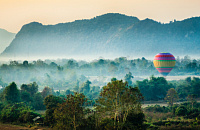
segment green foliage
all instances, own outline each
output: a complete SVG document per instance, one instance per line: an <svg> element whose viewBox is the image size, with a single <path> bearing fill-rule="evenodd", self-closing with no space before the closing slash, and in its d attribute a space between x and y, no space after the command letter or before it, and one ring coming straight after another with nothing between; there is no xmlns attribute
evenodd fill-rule
<svg viewBox="0 0 200 130"><path fill-rule="evenodd" d="M30 96L33 96L37 91L38 93L38 86L36 82L32 82L34 83L26 84L22 84L21 86L21 90L22 92L26 92L30 93Z"/></svg>
<svg viewBox="0 0 200 130"><path fill-rule="evenodd" d="M73 69L77 67L78 67L78 63L75 62L77 61L69 60L67 64L66 63L66 68L69 69Z"/></svg>
<svg viewBox="0 0 200 130"><path fill-rule="evenodd" d="M161 77L157 77L157 78L153 76L152 77L151 75L150 80L146 79L142 81L136 81L136 86L138 86L140 90L143 95L145 100L155 100L164 99L165 96L168 89L172 87L172 85L167 82L165 78Z"/></svg>
<svg viewBox="0 0 200 130"><path fill-rule="evenodd" d="M113 77L111 80L111 82L118 80L117 79Z"/></svg>
<svg viewBox="0 0 200 130"><path fill-rule="evenodd" d="M10 104L4 107L1 112L1 121L6 122L18 122L25 123L29 122L32 123L33 121L32 119L36 117L37 116L38 116L40 115L34 112L27 106L23 103L16 103L12 105L10 105Z"/></svg>
<svg viewBox="0 0 200 130"><path fill-rule="evenodd" d="M17 86L13 81L11 84L4 89L3 94L4 101L5 101L9 103L13 103L20 102L21 98L20 100L20 93L17 87Z"/></svg>
<svg viewBox="0 0 200 130"><path fill-rule="evenodd" d="M176 89L178 93L180 98L186 98L190 95L195 95L195 99L196 98L200 97L200 78L195 77L191 78L192 77L187 77L184 81L178 82L177 80L178 85L177 85Z"/></svg>
<svg viewBox="0 0 200 130"><path fill-rule="evenodd" d="M91 83L88 79L82 86L80 89L80 93L84 93L85 95L90 92L90 85Z"/></svg>
<svg viewBox="0 0 200 130"><path fill-rule="evenodd" d="M45 110L45 108L44 103L43 105L44 100L41 93L39 92L38 92L34 94L33 101L33 105L32 105L35 110Z"/></svg>
<svg viewBox="0 0 200 130"><path fill-rule="evenodd" d="M132 86L132 78L135 78L133 77L131 72L127 73L129 74L126 74L124 78L127 83L128 81L128 85L131 86Z"/></svg>
<svg viewBox="0 0 200 130"><path fill-rule="evenodd" d="M26 91L22 91L21 94L21 100L24 102L28 103L33 101L32 97L31 97L30 93L29 93Z"/></svg>
<svg viewBox="0 0 200 130"><path fill-rule="evenodd" d="M75 92L73 96L72 94L67 95L67 97L61 105L60 103L56 109L55 108L54 114L53 114L55 118L56 124L55 128L60 129L72 129L76 130L79 127L84 123L84 120L83 105L87 100L83 94L76 93Z"/></svg>
<svg viewBox="0 0 200 130"><path fill-rule="evenodd" d="M178 98L179 98L177 93L175 89L174 88L170 88L167 92L167 94L165 98L166 101L167 99L169 106L171 106L172 107L174 102L178 100Z"/></svg>
<svg viewBox="0 0 200 130"><path fill-rule="evenodd" d="M106 118L102 119L99 125L100 130L101 129L114 130L115 128L114 124L114 120L110 118Z"/></svg>
<svg viewBox="0 0 200 130"><path fill-rule="evenodd" d="M44 105L46 106L46 110L45 115L46 115L45 118L45 124L49 126L54 126L56 121L55 120L54 115L53 117L54 111L58 106L58 104L62 103L63 102L61 98L59 97L57 97L53 95L51 95L47 96L44 100Z"/></svg>
<svg viewBox="0 0 200 130"><path fill-rule="evenodd" d="M0 103L0 116L1 114L2 109L5 107L5 104L1 102Z"/></svg>
<svg viewBox="0 0 200 130"><path fill-rule="evenodd" d="M43 91L41 93L43 97L44 98L48 96L49 95L53 94L52 91L53 90L49 87L48 86L44 87Z"/></svg>
<svg viewBox="0 0 200 130"><path fill-rule="evenodd" d="M96 126L96 122L95 115L94 114L89 116L84 120L83 119L83 123L79 126L79 129L92 130L97 129Z"/></svg>
<svg viewBox="0 0 200 130"><path fill-rule="evenodd" d="M123 127L123 129L144 129L144 124L143 123L145 119L145 117L144 113L140 112L141 113L137 113L133 110L131 110L127 117L126 121Z"/></svg>
<svg viewBox="0 0 200 130"><path fill-rule="evenodd" d="M180 106L176 109L175 114L178 116L185 116L187 113L187 108L186 107L181 105L182 106Z"/></svg>
<svg viewBox="0 0 200 130"><path fill-rule="evenodd" d="M131 110L137 111L137 112L141 111L141 109L140 102L143 98L138 88L136 87L134 88L127 85L127 82L123 83L125 82L117 80L116 81L112 81L112 82L107 84L107 86L104 86L102 91L101 91L99 99L97 100L98 106L97 104L96 110L99 112L101 119L104 119L104 117L109 116L115 119L113 123L114 128L120 128L122 127L121 124L123 125L126 121L128 115Z"/></svg>

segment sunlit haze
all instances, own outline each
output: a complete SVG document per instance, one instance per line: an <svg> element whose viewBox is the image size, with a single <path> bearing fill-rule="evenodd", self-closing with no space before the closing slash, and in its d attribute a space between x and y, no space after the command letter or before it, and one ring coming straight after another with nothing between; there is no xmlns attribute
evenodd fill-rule
<svg viewBox="0 0 200 130"><path fill-rule="evenodd" d="M0 0L0 27L7 30L11 32L17 33L21 28L25 24L35 21L40 22L43 24L53 24L69 22L73 21L77 19L89 19L94 17L100 15L107 13L120 13L128 15L137 17L140 19L150 18L163 23L166 23L175 19L178 20L182 20L187 18L196 16L200 16L200 7L199 9L200 1L198 0L148 0L108 0L110 1L104 0L45 0Z"/></svg>

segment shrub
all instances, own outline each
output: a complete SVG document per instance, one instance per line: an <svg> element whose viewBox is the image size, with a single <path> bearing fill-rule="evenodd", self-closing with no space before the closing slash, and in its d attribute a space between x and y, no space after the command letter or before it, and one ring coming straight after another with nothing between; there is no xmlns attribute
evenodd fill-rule
<svg viewBox="0 0 200 130"><path fill-rule="evenodd" d="M125 123L123 129L142 129L144 127L143 124L145 117L144 113L141 112L139 113L130 112L129 115L128 115Z"/></svg>
<svg viewBox="0 0 200 130"><path fill-rule="evenodd" d="M107 118L103 119L100 123L100 129L110 129L110 130L114 129L114 125L112 124L114 124L114 120L113 120L109 118Z"/></svg>
<svg viewBox="0 0 200 130"><path fill-rule="evenodd" d="M187 114L187 110L186 107L181 105L182 106L180 106L176 109L175 114L178 116L185 116Z"/></svg>
<svg viewBox="0 0 200 130"><path fill-rule="evenodd" d="M31 122L29 123L33 122L32 119L40 114L35 113L31 110L30 109L29 107L24 104L26 103L21 102L23 103L16 103L12 105L10 104L4 107L2 111L1 110L1 114L0 117L1 121L6 122L19 122L24 123Z"/></svg>

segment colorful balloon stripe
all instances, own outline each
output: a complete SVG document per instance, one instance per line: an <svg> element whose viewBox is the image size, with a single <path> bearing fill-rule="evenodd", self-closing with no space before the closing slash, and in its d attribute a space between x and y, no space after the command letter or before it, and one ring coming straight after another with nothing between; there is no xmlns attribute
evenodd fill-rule
<svg viewBox="0 0 200 130"><path fill-rule="evenodd" d="M176 61L155 61L157 60L153 61L154 65L156 68L159 67L169 67L170 68L175 66Z"/></svg>
<svg viewBox="0 0 200 130"><path fill-rule="evenodd" d="M175 58L173 57L155 57L154 60L175 60Z"/></svg>

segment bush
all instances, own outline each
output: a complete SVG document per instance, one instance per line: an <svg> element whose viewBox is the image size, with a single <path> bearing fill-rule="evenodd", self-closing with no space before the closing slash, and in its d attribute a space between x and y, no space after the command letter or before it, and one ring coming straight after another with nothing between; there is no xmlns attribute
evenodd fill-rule
<svg viewBox="0 0 200 130"><path fill-rule="evenodd" d="M176 109L175 114L178 116L185 116L187 114L187 110L186 107L181 105L182 106L180 106Z"/></svg>
<svg viewBox="0 0 200 130"><path fill-rule="evenodd" d="M106 129L113 130L114 128L114 120L113 120L109 118L107 118L103 119L100 123L100 129Z"/></svg>
<svg viewBox="0 0 200 130"><path fill-rule="evenodd" d="M1 112L0 118L2 122L16 122L25 123L29 122L31 123L33 122L32 119L40 114L35 113L31 110L30 109L30 108L23 103L16 103L12 105L10 104L4 107Z"/></svg>
<svg viewBox="0 0 200 130"><path fill-rule="evenodd" d="M143 129L144 127L143 123L145 118L145 117L144 113L140 112L141 113L134 113L132 110L128 115L125 123L123 129Z"/></svg>

